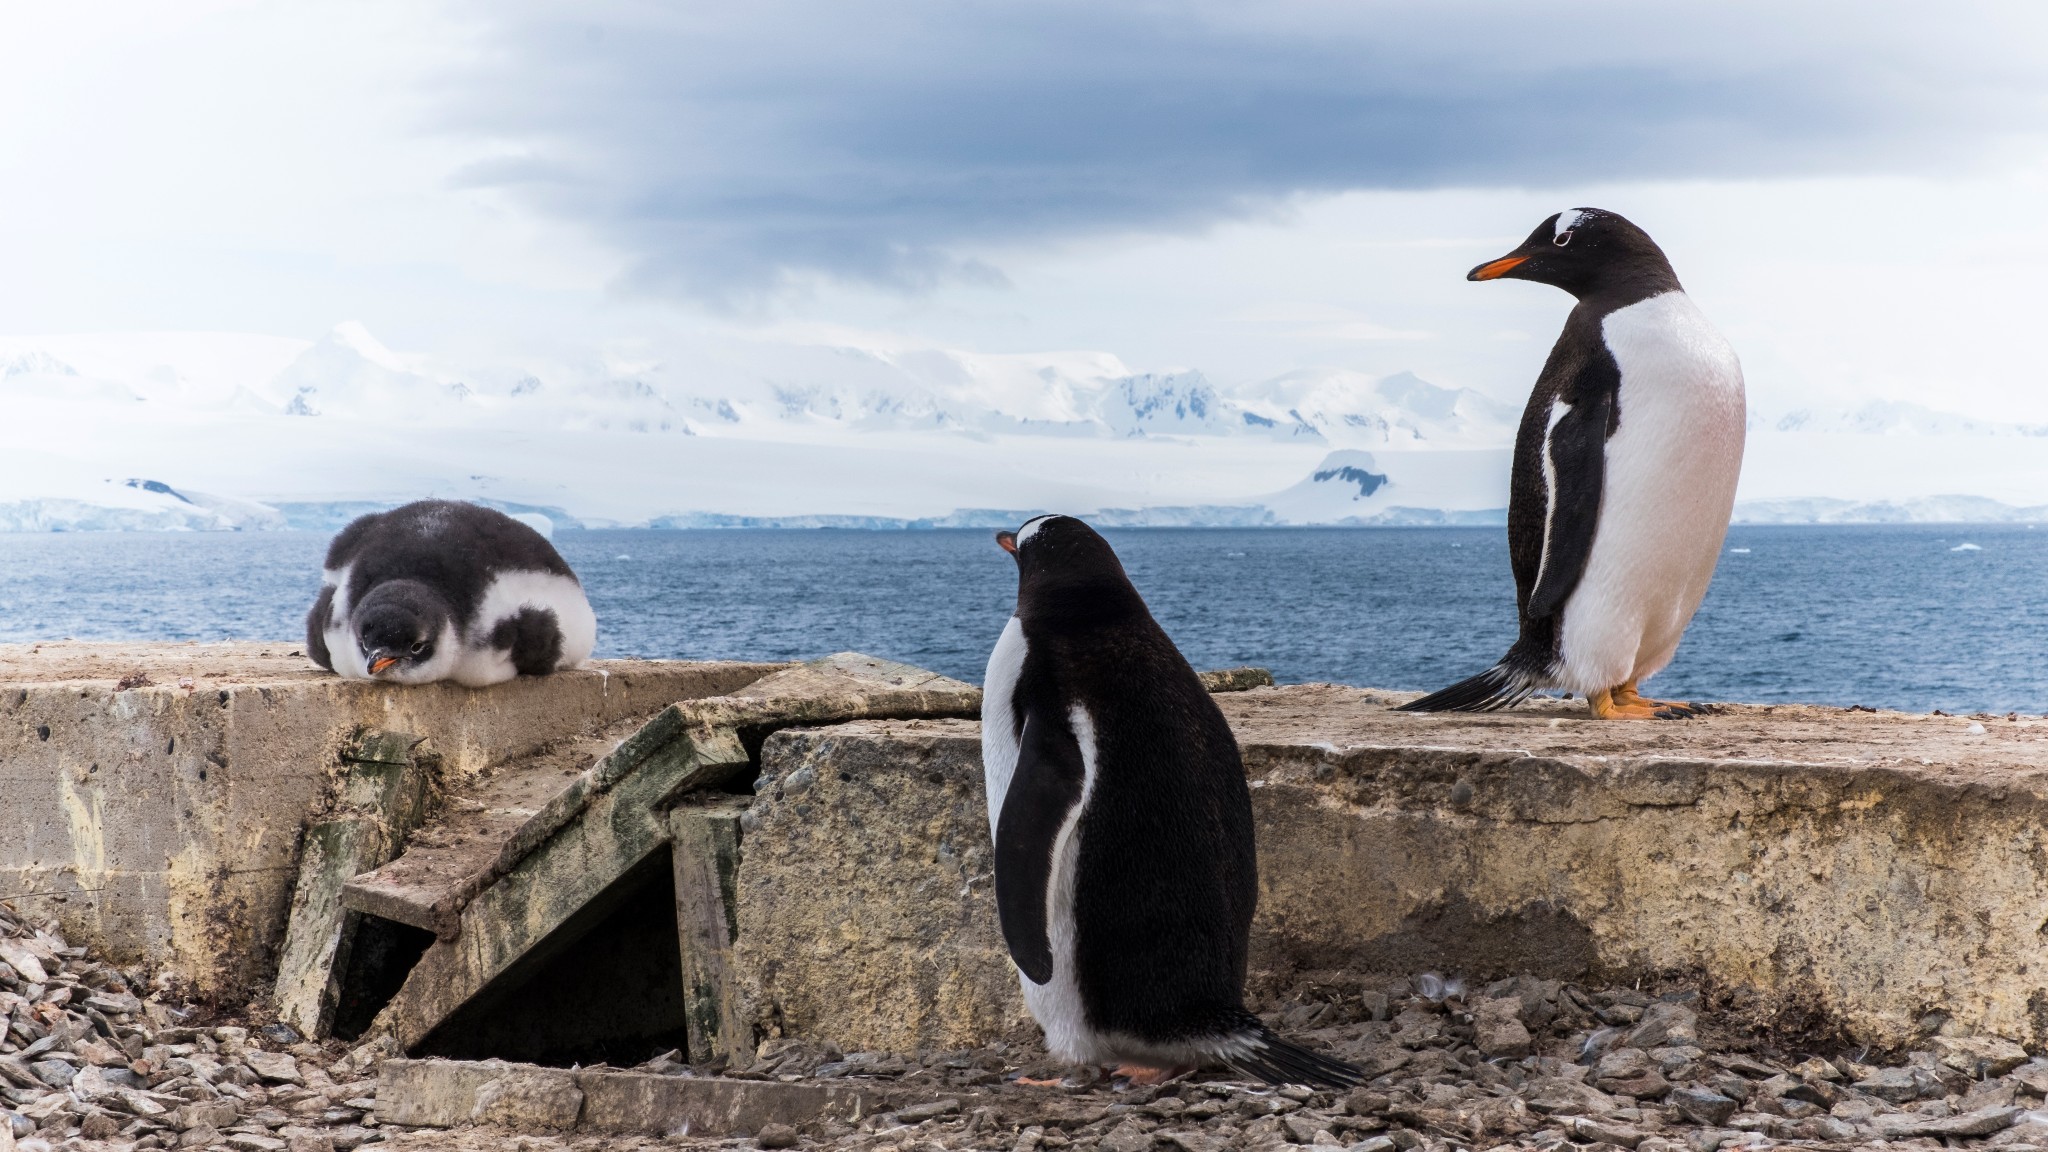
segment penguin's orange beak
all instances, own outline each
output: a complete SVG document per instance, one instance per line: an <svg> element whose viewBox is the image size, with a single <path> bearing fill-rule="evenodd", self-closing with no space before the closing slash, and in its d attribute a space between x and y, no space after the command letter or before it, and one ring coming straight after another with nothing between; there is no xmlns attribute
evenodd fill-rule
<svg viewBox="0 0 2048 1152"><path fill-rule="evenodd" d="M372 675L378 675L388 668L399 662L397 657L387 655L376 659L370 663L369 668Z"/></svg>
<svg viewBox="0 0 2048 1152"><path fill-rule="evenodd" d="M1468 275L1469 281L1484 281L1499 278L1526 261L1529 257L1509 255L1474 268Z"/></svg>
<svg viewBox="0 0 2048 1152"><path fill-rule="evenodd" d="M1017 543L1015 533L1006 531L996 533L995 539L999 546L1006 552L1015 555L1017 551Z"/></svg>

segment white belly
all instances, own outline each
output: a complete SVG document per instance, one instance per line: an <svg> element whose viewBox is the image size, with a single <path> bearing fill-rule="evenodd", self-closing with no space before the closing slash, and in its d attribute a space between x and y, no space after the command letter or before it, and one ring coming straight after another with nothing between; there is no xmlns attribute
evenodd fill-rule
<svg viewBox="0 0 2048 1152"><path fill-rule="evenodd" d="M1586 694L1652 675L1669 663L1710 582L1728 526L1743 452L1747 408L1740 365L1731 347L1683 292L1671 292L1616 311L1604 319L1603 335L1620 368L1619 427L1606 443L1602 507L1586 570L1564 608L1558 686Z"/></svg>
<svg viewBox="0 0 2048 1152"><path fill-rule="evenodd" d="M1055 840L1048 913L1048 934L1054 961L1052 978L1042 986L1019 974L1020 983L1028 1010L1044 1031L1048 1050L1057 1058L1081 1064L1110 1058L1108 1046L1087 1021L1076 983L1074 895L1079 842L1079 817L1093 789L1096 773L1096 744L1091 716L1077 704L1069 718L1082 752L1085 774L1082 797ZM991 655L985 676L982 721L983 764L992 842L999 826L1002 806L1017 766L1020 734L1015 721L1014 694L1028 648L1019 619L1012 616Z"/></svg>
<svg viewBox="0 0 2048 1152"><path fill-rule="evenodd" d="M996 832L1002 805L1017 763L1019 735L1014 718L1014 693L1024 663L1027 647L1020 620L1013 615L1009 620L990 656L984 680L984 699L982 709L982 752L988 815L992 842Z"/></svg>
<svg viewBox="0 0 2048 1152"><path fill-rule="evenodd" d="M582 666L594 649L597 621L580 584L571 578L540 571L509 571L496 576L485 591L470 635L465 638L459 658L444 677L473 688L512 680L518 675L507 651L490 647L492 632L496 625L530 607L552 612L562 637L562 649L554 671Z"/></svg>
<svg viewBox="0 0 2048 1152"><path fill-rule="evenodd" d="M334 594L322 631L332 669L337 675L351 679L372 679L355 638L350 618L349 581L352 566L344 566L340 570L323 570L323 584L334 587Z"/></svg>

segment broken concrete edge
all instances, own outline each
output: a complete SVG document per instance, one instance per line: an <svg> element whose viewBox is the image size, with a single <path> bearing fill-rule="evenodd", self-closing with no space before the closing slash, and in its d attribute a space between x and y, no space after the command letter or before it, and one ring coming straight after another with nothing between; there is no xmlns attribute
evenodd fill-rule
<svg viewBox="0 0 2048 1152"><path fill-rule="evenodd" d="M665 807L688 792L722 784L747 762L743 748L734 762L717 761L716 767L734 769L713 779L705 751L729 744L739 748L738 733L867 718L973 717L980 713L981 690L919 669L846 652L766 676L762 682L797 678L792 689L826 689L827 695L722 696L671 704L556 794L509 838L488 867L421 901L416 884L393 884L373 872L352 879L343 887L343 902L349 909L425 929L445 939L460 933L462 913L475 899L631 775L664 755L696 756L701 769L684 777L656 803ZM864 682L849 676L825 677L851 658L923 687L909 689L889 688L865 692L847 690Z"/></svg>
<svg viewBox="0 0 2048 1152"><path fill-rule="evenodd" d="M733 942L737 934L736 889L741 847L740 819L751 798L730 795L708 803L680 805L670 813L672 872L685 1019L686 1049L698 1064L722 1065L753 1050L755 1037L733 967Z"/></svg>
<svg viewBox="0 0 2048 1152"><path fill-rule="evenodd" d="M1270 670L1262 667L1242 666L1231 668L1198 672L1198 676L1205 690L1212 694L1247 691L1255 688L1272 686L1276 683Z"/></svg>
<svg viewBox="0 0 2048 1152"><path fill-rule="evenodd" d="M326 1036L340 996L339 975L348 962L358 915L342 903L346 882L393 859L427 815L433 767L413 754L425 740L409 734L362 728L353 734L342 756L346 769L338 817L308 827L271 999L282 1019L308 1036Z"/></svg>
<svg viewBox="0 0 2048 1152"><path fill-rule="evenodd" d="M934 1091L854 1084L784 1083L775 1081L662 1075L624 1071L550 1068L509 1062L388 1059L380 1067L376 1115L380 1124L443 1128L470 1124L621 1135L751 1136L770 1124L800 1126L827 1119L851 1122L938 1099ZM962 1098L961 1091L943 1092L948 1101Z"/></svg>
<svg viewBox="0 0 2048 1152"><path fill-rule="evenodd" d="M669 799L688 789L721 785L750 766L745 750L729 732L712 729L701 743L688 733L590 804L582 813L461 910L456 932L444 935L427 949L398 992L373 1021L370 1034L390 1034L406 1050L414 1049L463 1005L633 869L669 843Z"/></svg>

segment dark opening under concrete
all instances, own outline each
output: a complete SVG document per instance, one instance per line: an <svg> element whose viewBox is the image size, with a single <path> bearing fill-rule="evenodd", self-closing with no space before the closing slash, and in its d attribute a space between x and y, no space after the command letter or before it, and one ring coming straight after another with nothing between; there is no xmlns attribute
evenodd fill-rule
<svg viewBox="0 0 2048 1152"><path fill-rule="evenodd" d="M351 942L341 963L340 993L331 1028L334 1037L351 1042L363 1036L380 1010L394 997L435 937L431 932L380 917L351 913L360 919L352 933L345 929L343 939Z"/></svg>
<svg viewBox="0 0 2048 1152"><path fill-rule="evenodd" d="M680 954L670 853L665 846L635 866L428 1035L416 1048L416 1055L472 1060L494 1058L557 1066L604 1063L628 1068L662 1052L687 1049Z"/></svg>

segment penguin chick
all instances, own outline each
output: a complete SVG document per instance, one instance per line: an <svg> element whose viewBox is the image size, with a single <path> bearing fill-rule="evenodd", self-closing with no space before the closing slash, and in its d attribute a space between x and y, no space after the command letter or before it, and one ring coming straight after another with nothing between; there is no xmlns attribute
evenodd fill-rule
<svg viewBox="0 0 2048 1152"><path fill-rule="evenodd" d="M347 678L417 684L448 680L475 688L581 665L595 648L596 620L576 576L552 545L534 529L492 509L463 502L428 500L358 518L337 534L327 553L322 589L307 619L307 652L316 664Z"/></svg>
<svg viewBox="0 0 2048 1152"><path fill-rule="evenodd" d="M1541 371L1520 425L1513 460L1508 536L1518 595L1519 638L1505 656L1486 671L1402 707L1412 711L1479 711L1508 707L1544 687L1584 694L1600 719L1678 719L1698 714L1704 707L1648 699L1638 694L1639 683L1668 665L1711 580L1730 519L1744 448L1746 409L1743 376L1734 351L1683 290L1663 251L1640 228L1612 212L1581 207L1546 218L1517 250L1470 271L1469 280L1524 279L1558 286L1579 299Z"/></svg>
<svg viewBox="0 0 2048 1152"><path fill-rule="evenodd" d="M1280 1038L1243 1005L1248 936L1257 897L1257 865L1249 791L1234 734L1192 669L1150 614L1107 542L1077 518L1044 515L996 538L1019 565L1018 605L988 661L983 712L983 747L999 920L1027 1002L1055 1057L1077 1063L1123 1062L1134 1079L1155 1080L1213 1062L1265 1082L1348 1087L1361 1079L1358 1069Z"/></svg>

